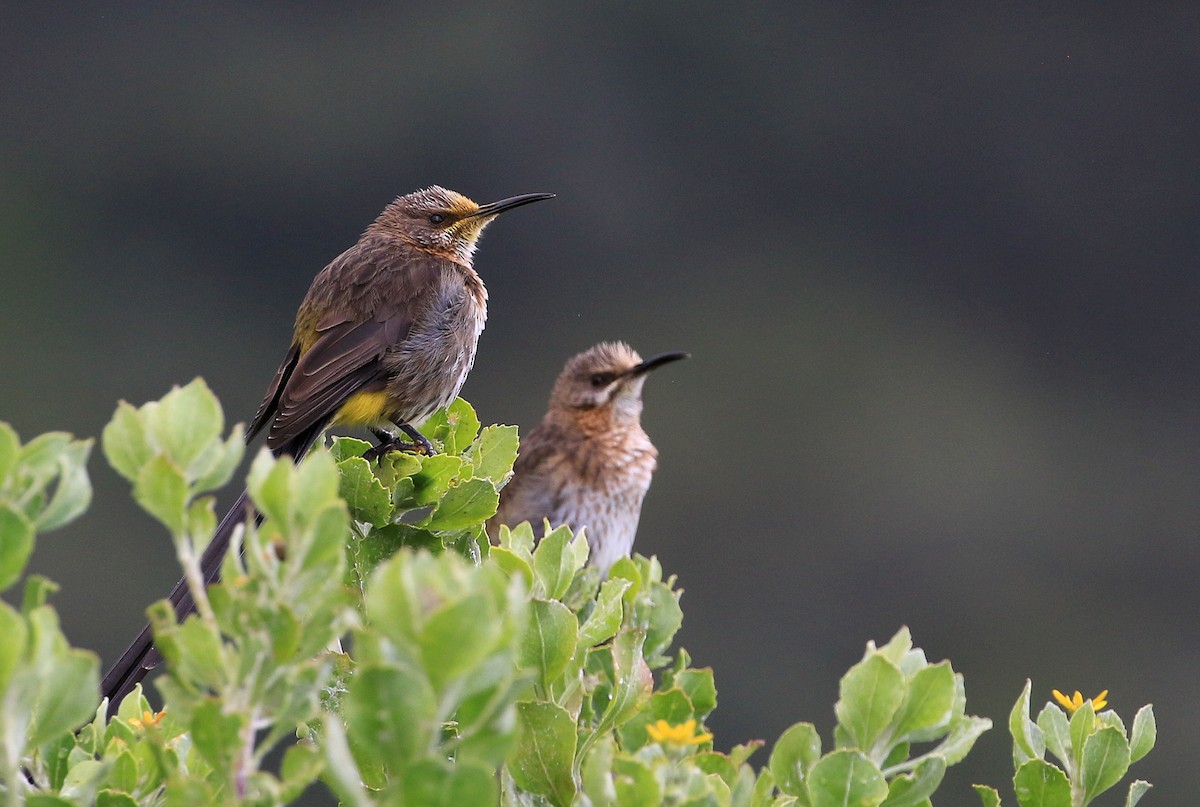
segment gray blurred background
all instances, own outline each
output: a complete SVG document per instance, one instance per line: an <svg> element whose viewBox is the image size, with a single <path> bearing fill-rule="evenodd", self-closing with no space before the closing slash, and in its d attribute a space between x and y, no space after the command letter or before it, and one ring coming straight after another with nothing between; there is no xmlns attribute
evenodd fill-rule
<svg viewBox="0 0 1200 807"><path fill-rule="evenodd" d="M968 709L998 722L943 787L940 804L976 804L969 782L990 782L1012 799L1007 712L1028 676L1039 704L1057 689L1103 690L1127 721L1144 702L1157 705L1160 745L1133 773L1156 784L1146 803L1181 804L1200 789L1187 727L1200 725L1196 637L1200 451L1200 225L1200 12L1194 3L1068 13L1022 7L886 4L537 4L290 4L273 8L187 4L5 5L0 22L0 413L25 439L52 428L97 436L121 397L137 404L202 374L222 400L230 422L250 418L287 347L294 311L315 272L347 246L393 196L437 182L484 202L522 192L556 191L556 201L515 212L490 228L476 260L491 292L491 314L465 394L486 421L534 425L563 360L600 339L625 338L644 354L686 348L694 359L665 369L648 383L645 425L662 452L637 543L685 585L682 645L716 672L721 704L711 720L720 749L810 719L829 740L838 678L863 650L906 623L932 659L950 658L967 679ZM69 638L111 661L178 575L169 542L95 452L96 504L84 520L40 540L32 567L64 584L57 601Z"/></svg>

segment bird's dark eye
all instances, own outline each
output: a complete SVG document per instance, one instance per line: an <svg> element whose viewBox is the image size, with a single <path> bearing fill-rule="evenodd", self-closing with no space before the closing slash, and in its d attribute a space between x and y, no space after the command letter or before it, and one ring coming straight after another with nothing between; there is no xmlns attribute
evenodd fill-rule
<svg viewBox="0 0 1200 807"><path fill-rule="evenodd" d="M445 220L445 216L440 213L433 213L428 216L428 221L433 224L442 224Z"/></svg>
<svg viewBox="0 0 1200 807"><path fill-rule="evenodd" d="M600 388L609 385L613 381L615 377L613 373L605 372L593 374L589 380L593 387Z"/></svg>

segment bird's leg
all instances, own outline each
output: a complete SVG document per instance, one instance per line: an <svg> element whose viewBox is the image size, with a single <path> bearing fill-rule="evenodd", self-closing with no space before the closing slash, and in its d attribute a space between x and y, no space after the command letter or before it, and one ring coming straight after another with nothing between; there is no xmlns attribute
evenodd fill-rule
<svg viewBox="0 0 1200 807"><path fill-rule="evenodd" d="M363 457L369 462L376 460L391 451L405 451L415 453L422 453L431 456L437 453L430 442L418 431L405 422L397 425L414 441L410 443L402 441L398 435L383 429L373 427L368 429L380 441L377 445L363 453Z"/></svg>

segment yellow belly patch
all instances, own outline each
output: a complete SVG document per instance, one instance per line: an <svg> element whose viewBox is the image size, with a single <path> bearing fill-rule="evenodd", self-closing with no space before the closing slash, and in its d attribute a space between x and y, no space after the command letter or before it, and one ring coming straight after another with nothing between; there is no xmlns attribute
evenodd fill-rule
<svg viewBox="0 0 1200 807"><path fill-rule="evenodd" d="M388 403L389 397L385 391L357 392L345 402L335 415L334 422L347 425L369 425L384 419L389 410Z"/></svg>

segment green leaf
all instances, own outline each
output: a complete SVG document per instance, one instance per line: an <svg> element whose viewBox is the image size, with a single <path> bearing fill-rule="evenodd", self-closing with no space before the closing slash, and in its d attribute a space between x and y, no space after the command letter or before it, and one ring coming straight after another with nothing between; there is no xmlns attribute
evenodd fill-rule
<svg viewBox="0 0 1200 807"><path fill-rule="evenodd" d="M805 793L805 777L821 756L821 741L818 733L812 723L800 722L789 727L776 742L769 759L769 767L779 789L788 795L802 797Z"/></svg>
<svg viewBox="0 0 1200 807"><path fill-rule="evenodd" d="M495 644L500 628L491 600L484 594L473 594L444 606L435 611L422 627L419 639L422 660L436 691L442 691L446 684L479 664L491 651Z"/></svg>
<svg viewBox="0 0 1200 807"><path fill-rule="evenodd" d="M40 531L49 531L65 525L86 511L92 500L92 487L87 472L86 465L92 445L92 440L72 442L61 454L59 460L59 480L51 500L35 518L35 528Z"/></svg>
<svg viewBox="0 0 1200 807"><path fill-rule="evenodd" d="M437 413L425 423L427 428L431 422L445 416L445 432L440 428L434 428L438 439L442 441L447 452L453 454L462 454L471 444L480 430L480 422L472 406L463 398L456 398L449 406Z"/></svg>
<svg viewBox="0 0 1200 807"><path fill-rule="evenodd" d="M980 796L984 807L1000 807L1001 803L999 792L994 788L989 786L976 784L972 786Z"/></svg>
<svg viewBox="0 0 1200 807"><path fill-rule="evenodd" d="M187 468L211 442L218 439L224 427L224 418L219 402L200 377L183 387L175 387L160 400L157 407L143 411L148 429L159 446L166 450L170 458L181 468Z"/></svg>
<svg viewBox="0 0 1200 807"><path fill-rule="evenodd" d="M517 703L517 739L509 764L513 779L522 789L547 798L558 807L565 807L573 801L576 791L572 768L576 745L575 722L564 708L552 703L526 701Z"/></svg>
<svg viewBox="0 0 1200 807"><path fill-rule="evenodd" d="M910 630L906 626L902 626L887 643L876 651L899 668L904 658L912 651L913 644ZM873 642L870 642L863 660L872 655Z"/></svg>
<svg viewBox="0 0 1200 807"><path fill-rule="evenodd" d="M614 787L618 804L622 807L658 807L664 803L663 794L657 779L649 767L638 760L630 757L617 757L613 763Z"/></svg>
<svg viewBox="0 0 1200 807"><path fill-rule="evenodd" d="M426 676L416 667L396 665L364 665L357 670L350 681L344 703L346 721L356 746L376 764L401 763L419 757L430 744L430 732L437 719L436 697Z"/></svg>
<svg viewBox="0 0 1200 807"><path fill-rule="evenodd" d="M461 807L465 805L486 805L498 803L499 794L495 776L492 771L476 763L459 760L452 766L438 760L423 759L405 768L400 776L397 803L404 805L419 805L423 807Z"/></svg>
<svg viewBox="0 0 1200 807"><path fill-rule="evenodd" d="M1156 723L1153 712L1152 705L1147 705L1140 708L1134 718L1130 740L1130 762L1136 762L1147 754L1154 746L1156 742Z"/></svg>
<svg viewBox="0 0 1200 807"><path fill-rule="evenodd" d="M1071 740L1071 747L1077 755L1081 753L1086 739L1094 733L1098 727L1093 706L1091 700L1086 700L1074 713L1070 718L1069 725Z"/></svg>
<svg viewBox="0 0 1200 807"><path fill-rule="evenodd" d="M1129 767L1130 761L1130 750L1128 742L1121 731L1113 727L1104 727L1088 737L1084 745L1079 776L1085 791L1085 800L1089 801L1110 788L1123 778Z"/></svg>
<svg viewBox="0 0 1200 807"><path fill-rule="evenodd" d="M648 681L649 673L642 652L646 635L643 630L630 630L619 632L612 644L611 658L613 666L614 686L610 701L595 732L600 733L624 722L637 709L639 702L652 690L652 680Z"/></svg>
<svg viewBox="0 0 1200 807"><path fill-rule="evenodd" d="M615 807L617 796L612 775L615 751L615 743L611 735L605 735L585 754L580 770L580 776L583 792L594 807Z"/></svg>
<svg viewBox="0 0 1200 807"><path fill-rule="evenodd" d="M480 479L469 479L451 487L446 491L434 512L422 526L432 529L445 531L463 529L482 523L495 514L499 503L499 495L491 481Z"/></svg>
<svg viewBox="0 0 1200 807"><path fill-rule="evenodd" d="M98 792L95 803L96 807L137 807L137 801L128 793L105 789Z"/></svg>
<svg viewBox="0 0 1200 807"><path fill-rule="evenodd" d="M1058 706L1048 703L1038 715L1037 724L1044 734L1046 748L1051 751L1063 765L1068 774L1072 769L1073 765L1070 729L1066 714Z"/></svg>
<svg viewBox="0 0 1200 807"><path fill-rule="evenodd" d="M139 410L121 400L110 421L102 431L101 442L103 452L110 465L122 476L131 482L135 482L143 465L151 459L155 452L149 443L144 422Z"/></svg>
<svg viewBox="0 0 1200 807"><path fill-rule="evenodd" d="M19 579L25 568L34 547L35 530L25 515L6 504L0 502L0 591L5 590Z"/></svg>
<svg viewBox="0 0 1200 807"><path fill-rule="evenodd" d="M897 715L893 736L898 740L908 738L920 731L942 725L947 722L950 716L955 684L953 671L948 660L923 668L910 677L905 683L904 699Z"/></svg>
<svg viewBox="0 0 1200 807"><path fill-rule="evenodd" d="M389 523L392 510L391 494L372 472L369 463L360 457L352 457L337 464L340 475L339 495L346 503L353 518L358 521L368 523L376 527L381 527Z"/></svg>
<svg viewBox="0 0 1200 807"><path fill-rule="evenodd" d="M32 479L37 487L42 487L58 472L60 457L72 440L72 436L64 432L48 432L35 437L23 446L18 453L17 463L28 477Z"/></svg>
<svg viewBox="0 0 1200 807"><path fill-rule="evenodd" d="M528 626L523 635L520 653L520 663L524 667L533 669L536 673L536 682L543 687L548 687L562 674L575 651L578 625L575 615L560 602L532 599L528 613Z"/></svg>
<svg viewBox="0 0 1200 807"><path fill-rule="evenodd" d="M137 786L138 780L138 767L134 756L128 749L117 755L112 761L105 779L105 784L109 787L120 791L133 792Z"/></svg>
<svg viewBox="0 0 1200 807"><path fill-rule="evenodd" d="M1014 741L1014 759L1018 765L1030 759L1042 759L1045 749L1045 741L1041 729L1029 719L1030 709L1031 680L1027 680L1023 690L1009 715L1009 729Z"/></svg>
<svg viewBox="0 0 1200 807"><path fill-rule="evenodd" d="M3 488L3 484L16 463L20 448L19 438L15 430L6 422L0 420L0 488Z"/></svg>
<svg viewBox="0 0 1200 807"><path fill-rule="evenodd" d="M941 783L947 767L945 760L939 756L930 756L918 765L911 774L900 775L891 780L888 795L881 807L919 807L927 802L929 798Z"/></svg>
<svg viewBox="0 0 1200 807"><path fill-rule="evenodd" d="M574 552L568 549L568 544L571 540L571 533L569 527L561 526L544 535L533 553L533 568L537 580L541 585L547 599L559 599L565 594L581 564L576 564Z"/></svg>
<svg viewBox="0 0 1200 807"><path fill-rule="evenodd" d="M70 759L72 752L76 750L76 739L72 734L68 733L44 745L39 752L45 764L47 778L50 789L55 790L60 790L71 763ZM0 680L0 691L4 690L4 684Z"/></svg>
<svg viewBox="0 0 1200 807"><path fill-rule="evenodd" d="M140 506L167 527L174 536L182 535L189 492L187 482L178 467L164 455L159 454L143 465L138 474L134 489L134 497Z"/></svg>
<svg viewBox="0 0 1200 807"><path fill-rule="evenodd" d="M246 446L240 424L233 430L225 441L214 440L200 457L188 468L188 472L195 481L194 486L196 490L207 491L222 487L232 476L245 453Z"/></svg>
<svg viewBox="0 0 1200 807"><path fill-rule="evenodd" d="M336 465L326 451L311 451L295 468L290 515L293 520L302 521L302 514L320 512L322 506L338 500L339 478Z"/></svg>
<svg viewBox="0 0 1200 807"><path fill-rule="evenodd" d="M490 559L509 576L519 575L523 581L526 590L532 585L534 577L532 568L528 562L516 553L502 547L492 546L489 555Z"/></svg>
<svg viewBox="0 0 1200 807"><path fill-rule="evenodd" d="M440 501L451 485L459 476L463 467L463 459L446 454L440 454L434 456L421 458L421 469L411 477L414 485L413 498L417 505L435 504Z"/></svg>
<svg viewBox="0 0 1200 807"><path fill-rule="evenodd" d="M232 763L238 756L244 740L242 735L244 715L237 713L224 714L220 701L209 699L201 702L195 709L191 725L193 743L196 750L215 770L227 775L231 774Z"/></svg>
<svg viewBox="0 0 1200 807"><path fill-rule="evenodd" d="M38 682L39 694L33 710L33 720L26 733L30 745L41 745L81 726L93 717L99 688L99 659L94 653L69 648L57 625L57 619L53 618L54 643L59 646L40 671ZM37 621L40 614L53 614L45 607L30 615L31 620ZM51 629L50 617L46 616L46 625L39 627L39 632L45 633Z"/></svg>
<svg viewBox="0 0 1200 807"><path fill-rule="evenodd" d="M717 695L712 668L701 669L685 669L674 676L674 683L685 692L693 705L695 717L703 721L717 706Z"/></svg>
<svg viewBox="0 0 1200 807"><path fill-rule="evenodd" d="M361 458L364 453L373 447L370 443L360 439L341 436L334 439L330 448L330 454L338 465L349 458Z"/></svg>
<svg viewBox="0 0 1200 807"><path fill-rule="evenodd" d="M806 780L808 802L811 807L845 807L850 804L862 807L873 807L882 803L888 794L888 784L876 766L859 751L843 749L829 753L814 764ZM882 656L872 656L891 667L896 668Z"/></svg>
<svg viewBox="0 0 1200 807"><path fill-rule="evenodd" d="M1071 807L1071 797L1070 784L1066 775L1062 770L1040 759L1030 759L1019 766L1014 777L1014 788L1019 804L1023 807Z"/></svg>
<svg viewBox="0 0 1200 807"><path fill-rule="evenodd" d="M991 719L974 716L964 716L955 722L950 733L943 742L936 747L935 753L943 757L948 765L956 764L966 757L976 741L981 735L992 727Z"/></svg>
<svg viewBox="0 0 1200 807"><path fill-rule="evenodd" d="M295 468L290 459L277 459L266 448L262 448L252 462L247 478L247 489L257 509L268 520L284 525L289 524L289 505Z"/></svg>
<svg viewBox="0 0 1200 807"><path fill-rule="evenodd" d="M24 807L78 807L78 802L68 798L52 794L44 793L35 793L26 797L23 802ZM100 801L98 797L95 804L100 805ZM98 767L100 763L96 762L94 766Z"/></svg>
<svg viewBox="0 0 1200 807"><path fill-rule="evenodd" d="M634 623L646 626L646 637L644 654L649 664L657 665L666 660L660 658L662 652L668 648L682 623L683 614L675 594L668 586L658 581L647 583L644 591L645 597L639 597L635 606Z"/></svg>
<svg viewBox="0 0 1200 807"><path fill-rule="evenodd" d="M466 458L474 465L476 477L489 479L498 487L503 485L511 475L514 464L518 454L518 431L517 426L491 425L484 428L465 454Z"/></svg>
<svg viewBox="0 0 1200 807"><path fill-rule="evenodd" d="M281 799L282 803L288 803L298 798L301 794L323 771L325 760L320 747L313 743L303 741L290 746L284 754L280 769L281 783L284 787Z"/></svg>
<svg viewBox="0 0 1200 807"><path fill-rule="evenodd" d="M220 688L228 678L226 653L216 629L209 626L194 615L180 625L164 632L155 626L156 645L171 665L177 668L180 675L205 687ZM152 614L152 622L156 617Z"/></svg>
<svg viewBox="0 0 1200 807"><path fill-rule="evenodd" d="M1151 784L1143 780L1136 780L1130 784L1126 802L1126 807L1134 807L1151 787Z"/></svg>
<svg viewBox="0 0 1200 807"><path fill-rule="evenodd" d="M840 697L834 709L840 725L845 728L856 747L870 753L875 742L892 721L903 700L903 678L899 668L882 655L875 653L852 667L840 681Z"/></svg>
<svg viewBox="0 0 1200 807"><path fill-rule="evenodd" d="M0 600L0 694L5 691L14 672L22 659L27 638L27 630L25 622L18 613L5 603Z"/></svg>

